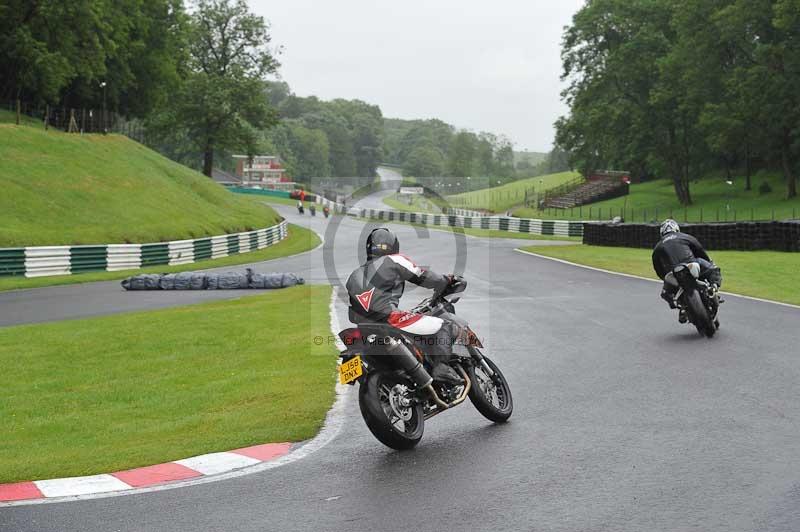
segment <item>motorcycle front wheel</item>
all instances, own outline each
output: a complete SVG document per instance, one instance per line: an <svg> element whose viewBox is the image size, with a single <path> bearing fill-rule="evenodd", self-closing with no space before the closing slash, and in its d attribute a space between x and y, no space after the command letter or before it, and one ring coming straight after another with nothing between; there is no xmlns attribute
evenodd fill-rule
<svg viewBox="0 0 800 532"><path fill-rule="evenodd" d="M410 449L417 445L421 439L424 431L424 413L422 405L413 399L408 392L410 383L402 374L391 372L376 372L368 375L366 382L361 385L359 391L359 403L362 416L370 432L383 444L393 449L400 450Z"/></svg>
<svg viewBox="0 0 800 532"><path fill-rule="evenodd" d="M501 371L491 359L483 355L482 357L492 372L487 371L476 359L475 363L468 368L468 374L472 382L469 394L470 401L481 414L491 421L498 423L507 422L513 411L513 401L509 385Z"/></svg>

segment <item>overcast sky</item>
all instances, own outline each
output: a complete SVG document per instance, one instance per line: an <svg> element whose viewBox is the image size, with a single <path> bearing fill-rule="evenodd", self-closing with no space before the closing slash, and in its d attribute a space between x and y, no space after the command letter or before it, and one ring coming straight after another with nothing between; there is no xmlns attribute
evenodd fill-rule
<svg viewBox="0 0 800 532"><path fill-rule="evenodd" d="M382 1L374 0L250 0L251 9L271 22L274 44L283 46L281 76L299 96L315 95L323 99L357 98L380 106L386 118L439 118L458 127L509 135L519 150L549 151L553 140L553 121L566 110L560 99L560 43L563 30L584 0L427 0Z"/></svg>

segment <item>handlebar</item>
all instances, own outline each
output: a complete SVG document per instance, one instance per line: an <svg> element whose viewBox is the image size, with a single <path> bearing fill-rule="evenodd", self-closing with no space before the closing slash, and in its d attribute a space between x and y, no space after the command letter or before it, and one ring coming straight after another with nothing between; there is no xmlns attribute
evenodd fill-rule
<svg viewBox="0 0 800 532"><path fill-rule="evenodd" d="M450 284L443 290L434 294L430 297L424 299L415 307L410 311L416 313L424 313L429 311L448 295L463 292L467 286L467 282L463 277L454 275Z"/></svg>

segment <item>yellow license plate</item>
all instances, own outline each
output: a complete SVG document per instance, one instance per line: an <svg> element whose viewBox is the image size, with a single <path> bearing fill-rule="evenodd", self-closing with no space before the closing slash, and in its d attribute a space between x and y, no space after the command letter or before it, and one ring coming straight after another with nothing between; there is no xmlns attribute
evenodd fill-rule
<svg viewBox="0 0 800 532"><path fill-rule="evenodd" d="M340 382L343 384L347 384L355 380L362 375L363 371L361 357L357 355L353 358L343 363L339 366L339 372Z"/></svg>

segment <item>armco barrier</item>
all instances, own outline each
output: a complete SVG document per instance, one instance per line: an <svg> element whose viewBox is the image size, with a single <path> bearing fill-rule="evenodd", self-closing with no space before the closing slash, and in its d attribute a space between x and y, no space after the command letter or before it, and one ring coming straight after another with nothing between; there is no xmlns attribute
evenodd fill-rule
<svg viewBox="0 0 800 532"><path fill-rule="evenodd" d="M785 221L783 222L745 222L723 223L689 223L681 224L681 230L698 238L708 250L734 250L751 251L755 250L800 251L800 221ZM584 244L641 248L652 248L659 239L659 224L620 224L591 222L585 224L583 238Z"/></svg>
<svg viewBox="0 0 800 532"><path fill-rule="evenodd" d="M283 240L287 235L287 223L285 220L275 226L254 231L189 240L141 244L120 244L77 246L52 246L17 248L0 248L0 276L22 275L32 277L75 274L92 271L115 271L137 269L146 266L187 264L206 259L223 257L264 248Z"/></svg>
<svg viewBox="0 0 800 532"><path fill-rule="evenodd" d="M402 211L350 208L347 212L351 215L366 218L390 221L398 221L426 225L484 229L541 235L546 235L579 237L583 236L583 226L584 222L543 220L496 216L463 216L451 214L412 213Z"/></svg>

